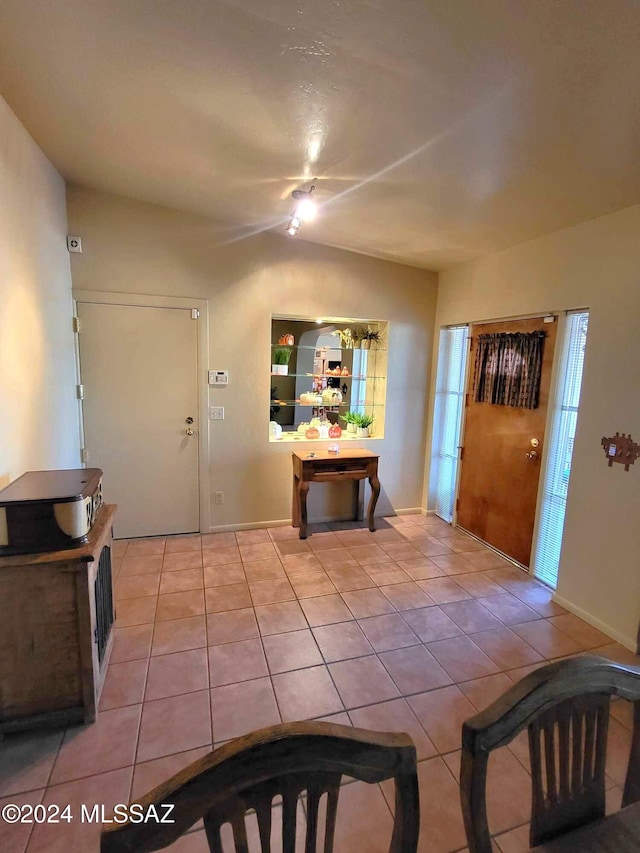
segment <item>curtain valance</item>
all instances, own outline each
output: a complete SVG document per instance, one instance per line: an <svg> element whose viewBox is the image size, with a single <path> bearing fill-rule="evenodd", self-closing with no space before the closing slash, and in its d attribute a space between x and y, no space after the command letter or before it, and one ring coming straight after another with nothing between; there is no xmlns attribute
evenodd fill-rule
<svg viewBox="0 0 640 853"><path fill-rule="evenodd" d="M505 333L479 334L474 369L474 401L532 409L537 408L539 400L542 361L545 331L538 331L527 333Z"/></svg>

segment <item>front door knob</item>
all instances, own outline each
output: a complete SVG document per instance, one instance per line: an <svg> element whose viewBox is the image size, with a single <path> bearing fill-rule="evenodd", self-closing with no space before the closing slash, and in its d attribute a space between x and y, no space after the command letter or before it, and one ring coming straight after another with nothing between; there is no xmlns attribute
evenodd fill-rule
<svg viewBox="0 0 640 853"><path fill-rule="evenodd" d="M194 435L194 429L190 427L186 429L186 434L187 436L191 436Z"/></svg>
<svg viewBox="0 0 640 853"><path fill-rule="evenodd" d="M533 451L530 451L525 454L527 459L534 460L538 458L538 454L536 450L531 450Z"/></svg>

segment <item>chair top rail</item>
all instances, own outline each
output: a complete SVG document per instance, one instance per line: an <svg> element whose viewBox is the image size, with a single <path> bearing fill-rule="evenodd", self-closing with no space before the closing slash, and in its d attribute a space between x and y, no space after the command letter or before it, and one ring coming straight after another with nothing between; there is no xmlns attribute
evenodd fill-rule
<svg viewBox="0 0 640 853"><path fill-rule="evenodd" d="M158 838L175 840L203 815L247 789L278 777L308 773L311 781L314 774L336 773L349 775L366 782L376 782L415 771L415 747L409 735L395 732L376 732L324 722L294 722L264 728L233 740L199 759L135 801L144 808L165 803L175 804L172 827L158 825L156 834L148 824L139 823L125 822L103 830L101 851L108 853L113 838L113 850L130 850L139 853L155 850Z"/></svg>
<svg viewBox="0 0 640 853"><path fill-rule="evenodd" d="M588 655L583 657L567 659L543 666L526 676L480 713L464 722L462 736L463 748L473 754L488 752L511 741L514 737L544 711L563 701L585 694L610 694L633 701L640 701L640 667L626 666L598 656Z"/></svg>

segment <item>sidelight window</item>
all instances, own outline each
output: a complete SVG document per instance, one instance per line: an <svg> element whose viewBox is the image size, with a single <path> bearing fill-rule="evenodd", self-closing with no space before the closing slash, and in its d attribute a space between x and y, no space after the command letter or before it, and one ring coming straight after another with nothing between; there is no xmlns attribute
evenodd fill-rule
<svg viewBox="0 0 640 853"><path fill-rule="evenodd" d="M542 501L533 562L533 572L542 581L555 588L557 582L563 534L567 495L570 478L574 441L576 429L589 315L587 311L568 313L561 359L556 405L553 415L551 438L548 448L548 457L544 480Z"/></svg>
<svg viewBox="0 0 640 853"><path fill-rule="evenodd" d="M433 483L435 494L435 513L450 524L452 522L458 470L460 436L465 390L465 376L467 355L468 325L442 328L440 334L435 398L432 458Z"/></svg>

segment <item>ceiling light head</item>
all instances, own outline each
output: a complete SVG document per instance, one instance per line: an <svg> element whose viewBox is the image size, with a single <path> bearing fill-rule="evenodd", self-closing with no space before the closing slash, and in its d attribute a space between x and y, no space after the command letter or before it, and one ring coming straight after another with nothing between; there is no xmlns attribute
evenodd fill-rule
<svg viewBox="0 0 640 853"><path fill-rule="evenodd" d="M312 198L312 194L316 187L312 185L308 190L294 190L291 194L296 203L296 207L291 216L285 230L291 236L295 236L302 224L315 218L317 207L315 202Z"/></svg>
<svg viewBox="0 0 640 853"><path fill-rule="evenodd" d="M297 203L294 216L303 222L310 221L314 219L317 212L317 206L312 197L315 187L313 184L308 191L302 190L294 190L291 195Z"/></svg>

